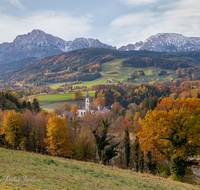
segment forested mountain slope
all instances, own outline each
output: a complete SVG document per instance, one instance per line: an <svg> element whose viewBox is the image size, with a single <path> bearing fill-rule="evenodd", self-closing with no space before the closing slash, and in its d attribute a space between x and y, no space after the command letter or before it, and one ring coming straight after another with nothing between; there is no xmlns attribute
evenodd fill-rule
<svg viewBox="0 0 200 190"><path fill-rule="evenodd" d="M88 81L93 80L100 77L101 65L106 62L116 59L127 59L123 62L122 66L136 67L157 66L161 68L177 70L178 68L182 68L187 69L183 72L191 74L199 71L198 63L200 64L200 51L193 52L171 53L156 52L146 51L127 51L129 52L113 50L106 49L92 48L90 49L82 49L68 52L53 56L50 56L14 69L0 75L1 79L0 83L1 82L6 82L14 84L20 81L24 81L24 83L38 83L42 84L56 82L77 81Z"/></svg>

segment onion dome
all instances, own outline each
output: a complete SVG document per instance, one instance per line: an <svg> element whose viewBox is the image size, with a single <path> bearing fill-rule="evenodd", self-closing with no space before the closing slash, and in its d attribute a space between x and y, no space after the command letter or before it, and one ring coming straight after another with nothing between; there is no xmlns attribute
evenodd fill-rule
<svg viewBox="0 0 200 190"><path fill-rule="evenodd" d="M86 97L90 97L89 92L88 94L88 90L85 96Z"/></svg>

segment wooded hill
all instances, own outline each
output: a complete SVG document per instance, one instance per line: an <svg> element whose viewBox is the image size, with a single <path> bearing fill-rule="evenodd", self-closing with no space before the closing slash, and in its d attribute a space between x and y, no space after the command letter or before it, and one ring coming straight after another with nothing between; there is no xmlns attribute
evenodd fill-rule
<svg viewBox="0 0 200 190"><path fill-rule="evenodd" d="M179 77L187 77L191 79L198 79L200 68L198 65L200 65L200 51L191 52L171 53L158 52L144 51L122 51L103 49L82 49L60 54L60 55L51 56L41 59L37 61L28 63L24 66L18 67L14 69L0 75L1 80L0 81L2 83L7 83L14 84L23 80L23 84L28 84L41 85L58 82L81 81L90 81L95 79L101 77L100 70L101 72L101 64L116 59L126 59L122 65L132 67L139 67L156 66L165 69L169 68L175 70L179 69ZM1 70L1 64L0 67Z"/></svg>

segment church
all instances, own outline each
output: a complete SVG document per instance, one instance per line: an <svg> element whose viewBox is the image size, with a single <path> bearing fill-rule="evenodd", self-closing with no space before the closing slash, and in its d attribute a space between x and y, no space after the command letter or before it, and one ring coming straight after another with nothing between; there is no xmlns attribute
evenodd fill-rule
<svg viewBox="0 0 200 190"><path fill-rule="evenodd" d="M78 115L79 117L83 117L86 113L86 110L89 114L89 111L92 115L94 112L94 110L90 110L90 104L89 100L90 94L89 96L88 90L85 96L85 104L83 108L78 110Z"/></svg>

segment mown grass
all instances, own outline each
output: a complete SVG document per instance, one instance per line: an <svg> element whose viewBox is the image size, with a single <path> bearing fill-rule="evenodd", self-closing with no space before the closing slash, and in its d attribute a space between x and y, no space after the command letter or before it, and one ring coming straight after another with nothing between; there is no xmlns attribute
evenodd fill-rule
<svg viewBox="0 0 200 190"><path fill-rule="evenodd" d="M77 105L77 103L82 100L74 101L72 99L72 94L74 93L66 93L64 94L51 94L41 95L37 95L37 97L40 103L40 106L44 109L48 111L49 111L55 108L60 106L64 103L67 102L71 105ZM95 91L89 91L91 102L94 97ZM86 92L82 92L83 96L84 98L86 93ZM85 99L83 99L82 101L85 101Z"/></svg>
<svg viewBox="0 0 200 190"><path fill-rule="evenodd" d="M99 189L140 190L146 189L165 190L189 190L200 189L198 186L171 181L171 180L145 174L138 174L129 170L124 170L113 167L108 167L97 164L86 162L81 162L62 158L54 157L27 152L12 150L7 150L0 147L0 189L54 189L83 190Z"/></svg>

